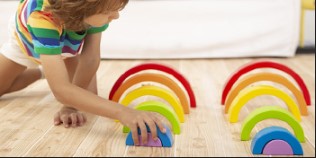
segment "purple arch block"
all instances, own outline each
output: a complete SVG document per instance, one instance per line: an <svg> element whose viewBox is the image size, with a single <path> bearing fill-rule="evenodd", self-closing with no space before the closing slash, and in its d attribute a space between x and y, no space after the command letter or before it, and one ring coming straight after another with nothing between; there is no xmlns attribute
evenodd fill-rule
<svg viewBox="0 0 316 158"><path fill-rule="evenodd" d="M293 155L293 151L290 145L286 142L282 140L273 140L266 144L266 145L263 150L263 153L261 154L268 155Z"/></svg>
<svg viewBox="0 0 316 158"><path fill-rule="evenodd" d="M162 147L162 143L160 139L159 139L155 141L152 139L152 135L153 134L149 133L148 134L147 140L148 138L147 144L143 144L142 141L142 139L140 135L139 135L138 139L139 137L139 141L140 145L139 146L155 147Z"/></svg>

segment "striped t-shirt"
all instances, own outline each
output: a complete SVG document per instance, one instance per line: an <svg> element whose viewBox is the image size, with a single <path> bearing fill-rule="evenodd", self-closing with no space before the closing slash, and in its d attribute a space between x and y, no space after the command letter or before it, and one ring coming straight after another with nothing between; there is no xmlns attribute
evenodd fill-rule
<svg viewBox="0 0 316 158"><path fill-rule="evenodd" d="M65 30L62 26L58 25L53 21L51 13L44 11L46 6L49 5L48 0L21 0L16 14L16 37L23 52L32 60L39 64L40 63L39 58L40 54L54 55L58 55L62 54L66 56L78 54L82 47L84 42L85 35L101 32L107 29L108 23L102 27L92 27L85 31L81 33L77 33L69 30Z"/></svg>

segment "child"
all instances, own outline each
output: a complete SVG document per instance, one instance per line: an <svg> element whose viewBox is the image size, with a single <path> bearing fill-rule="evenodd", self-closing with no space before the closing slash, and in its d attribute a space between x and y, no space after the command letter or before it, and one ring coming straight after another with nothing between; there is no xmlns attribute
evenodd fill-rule
<svg viewBox="0 0 316 158"><path fill-rule="evenodd" d="M119 18L119 11L123 9L129 0L20 0L17 12L10 24L10 32L12 36L7 43L5 43L0 51L0 96L23 89L32 83L42 78L42 69L50 87L56 99L64 105L54 117L54 121L55 125L63 124L66 128L70 126L75 127L83 125L86 121L86 117L76 109L101 116L119 120L123 124L127 126L131 129L135 144L139 146L137 128L141 130L143 143L147 144L147 134L146 123L152 131L153 139L157 141L156 123L160 130L165 132L165 128L155 113L138 111L108 100L102 98L97 95L96 73L100 62L100 49L101 33L107 29L109 23L113 20Z"/></svg>

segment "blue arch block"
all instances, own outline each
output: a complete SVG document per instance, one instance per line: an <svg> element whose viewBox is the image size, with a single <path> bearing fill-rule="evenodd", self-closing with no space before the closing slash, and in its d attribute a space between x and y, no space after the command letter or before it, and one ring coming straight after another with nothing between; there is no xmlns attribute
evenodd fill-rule
<svg viewBox="0 0 316 158"><path fill-rule="evenodd" d="M166 133L165 134L161 132L159 128L157 127L159 126L156 126L157 130L157 135L161 142L163 147L172 147L173 143L173 140L172 135L170 129L166 126L165 125L166 131ZM130 146L134 146L134 142L132 138L132 134L130 131L126 139L126 145ZM147 133L148 131L150 134L150 130L148 126L146 125L147 129ZM139 128L138 129L138 135L141 135L141 132Z"/></svg>
<svg viewBox="0 0 316 158"><path fill-rule="evenodd" d="M288 143L291 147L293 151L294 155L303 155L303 151L302 147L300 143L294 135L290 133L287 129L286 129L282 127L272 126L264 129L257 133L253 140L251 144L251 149L253 154L262 154L263 150L267 143L268 143L273 140L282 140Z"/></svg>

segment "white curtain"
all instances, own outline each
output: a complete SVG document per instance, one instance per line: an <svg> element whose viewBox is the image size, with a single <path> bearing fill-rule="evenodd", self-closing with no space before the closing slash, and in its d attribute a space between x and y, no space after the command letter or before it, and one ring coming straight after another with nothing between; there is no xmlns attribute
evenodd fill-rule
<svg viewBox="0 0 316 158"><path fill-rule="evenodd" d="M182 58L210 58L233 57L272 56L280 56L289 57L295 55L295 51L298 45L299 35L300 11L300 0L131 0L127 6L121 13L121 18L113 22L107 31L104 32L102 43L102 58L123 59L154 59L159 58L163 59ZM6 41L8 35L7 22L16 10L18 0L0 1L0 45ZM315 12L307 13L306 24L305 41L306 45L315 45Z"/></svg>
<svg viewBox="0 0 316 158"><path fill-rule="evenodd" d="M299 35L300 13L301 6L300 0L150 0L138 1L132 0L121 13L121 17L118 21L113 21L108 30L103 34L102 47L102 58L127 59L162 59L185 58L205 58L240 57L271 56L276 56L289 57L294 55L298 45Z"/></svg>

